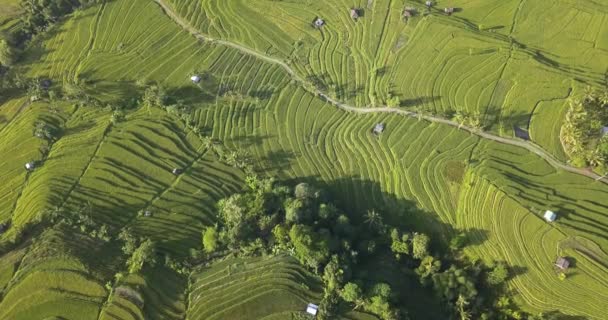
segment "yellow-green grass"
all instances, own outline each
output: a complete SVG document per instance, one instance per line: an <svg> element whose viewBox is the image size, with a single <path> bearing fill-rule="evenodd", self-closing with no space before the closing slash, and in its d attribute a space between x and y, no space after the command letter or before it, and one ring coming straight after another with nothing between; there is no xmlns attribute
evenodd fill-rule
<svg viewBox="0 0 608 320"><path fill-rule="evenodd" d="M473 172L469 172L466 177L457 218L457 226L470 230L470 245L465 249L468 255L486 262L505 261L510 265L512 279L507 283L517 294L514 299L528 311L537 312L558 311L567 314L580 315L592 319L602 319L606 312L608 261L605 256L591 257L563 245L569 238L568 227L564 227L559 219L553 223L546 223L541 216L543 212L531 212L498 189L489 181L478 176ZM560 280L554 264L558 256L566 256L575 265L567 273L567 280ZM595 250L591 242L585 242L585 245L577 245L579 251Z"/></svg>
<svg viewBox="0 0 608 320"><path fill-rule="evenodd" d="M331 192L339 205L355 218L368 209L375 208L385 213L386 219L432 233L441 241L448 241L453 227L467 227L457 223L460 210L460 177L445 169L448 165L469 163L470 168L525 208L554 209L561 215L560 228L568 237L579 236L594 242L602 249L606 248L606 186L586 178L559 171L526 150L490 142L449 127L391 115L358 115L340 111L304 91L280 68L220 45L199 42L178 27L151 1L115 1L84 11L49 34L42 44L41 61L29 69L30 75L48 76L58 81L78 77L90 81L87 90L100 93L107 102L133 95L134 81L141 79L156 80L166 86L169 92L195 107L194 122L233 149L248 151L257 170L283 179L314 181ZM241 173L219 163L201 147L201 142L178 121L157 108L141 108L129 114L126 121L109 127L110 111L85 109L61 117L73 129L93 118L94 125L84 126L56 144L45 166L34 173L25 198L37 200L20 202L15 214L23 224L40 208L63 202L71 209L88 202L94 209L94 218L113 227L133 226L139 234L153 237L165 252L183 256L190 247L200 247L200 229L213 221L215 200L239 189ZM500 65L499 58L510 59L495 87L489 81L466 82L450 87L450 79L439 79L437 84L449 99L470 108L484 107L487 100L501 106L493 109L516 115L520 105L566 97L571 83L558 81L562 73L530 61L527 52L504 48L499 34L486 41L458 26L463 21L434 16L416 24L417 28L429 28L430 33L402 51L418 52L425 58L437 55L448 58L457 54L433 53L433 43L454 47L454 41L433 40L433 35L451 29L462 34L462 42L480 51L463 51L460 56L465 64L454 64L453 75L463 75L464 71L476 72L473 55L486 56L489 71L472 77L486 76ZM521 281L517 291L530 292L530 298L518 300L537 309L531 300L542 299L542 292L527 288L529 282ZM518 75L517 66L548 79L545 87L532 90L534 75ZM208 71L210 75L200 89L189 83L188 76L195 72ZM572 303L563 310L572 314L598 313L595 309ZM371 127L380 122L386 123L387 130L378 138L370 133ZM533 121L533 135L551 125L540 118ZM175 177L169 172L174 166L189 166L183 176ZM149 208L153 211L153 218L137 217L137 212ZM571 283L584 286L584 281L572 276ZM580 268L593 268L581 258ZM531 264L524 267L540 272L537 265ZM482 52L492 46L500 47L494 52ZM20 127L10 130L11 136L21 132ZM437 66L429 60L428 68ZM74 153L71 146L83 151ZM543 139L554 139L548 133Z"/></svg>
<svg viewBox="0 0 608 320"><path fill-rule="evenodd" d="M2 106L2 111L6 110L6 114L9 119L2 128L0 132L2 135L2 143L0 143L0 152L3 156L0 159L0 177L4 182L0 187L0 221L5 221L9 220L18 205L25 187L28 185L29 175L25 168L25 164L31 161L36 161L42 159L38 148L42 145L42 141L34 136L34 130L36 121L49 115L45 113L46 104L42 103L35 103L33 104L25 103L23 99L11 100Z"/></svg>
<svg viewBox="0 0 608 320"><path fill-rule="evenodd" d="M20 5L20 0L0 0L0 30L3 30L5 25L22 11Z"/></svg>
<svg viewBox="0 0 608 320"><path fill-rule="evenodd" d="M118 283L114 289L113 295L101 312L101 319L161 319L165 320L174 319L183 319L186 311L186 299L185 292L187 285L186 277L179 276L170 270L163 267L158 266L154 268L146 268L142 275L129 275Z"/></svg>
<svg viewBox="0 0 608 320"><path fill-rule="evenodd" d="M189 299L188 319L260 319L276 314L305 310L308 303L317 303L321 300L320 280L311 274L292 257L275 257L263 259L259 258L235 259L229 259L198 271L194 273Z"/></svg>
<svg viewBox="0 0 608 320"><path fill-rule="evenodd" d="M101 275L105 273L101 269L110 267L113 262L111 256L104 256L105 266L91 263L90 258L99 253L99 243L75 234L66 235L66 230L60 231L48 230L40 238L29 246L27 252L20 262L19 268L4 291L3 297L0 303L0 319L40 319L49 318L53 316L68 319L96 319L102 303L105 299L106 291L102 285Z"/></svg>
<svg viewBox="0 0 608 320"><path fill-rule="evenodd" d="M505 135L512 135L512 124L527 128L530 118L540 103L563 98L575 87L589 85L603 87L608 55L604 47L606 43L608 6L594 1L556 1L532 2L515 0L503 1L438 1L428 16L422 1L399 2L387 0L365 1L281 2L266 0L245 1L190 0L170 0L173 9L188 23L209 36L233 41L287 61L303 76L315 77L340 98L358 105L369 105L373 96L381 103L390 93L400 95L403 105L442 114L447 111L480 112L493 129ZM533 138L558 156L563 156L554 147L554 141L542 134ZM403 6L414 6L418 13L406 23L400 19ZM363 16L355 22L349 16L349 8L362 8ZM318 30L310 26L315 17L323 17L327 24ZM441 12L444 6L454 6L460 10L450 18ZM540 127L547 131L555 119L546 117ZM557 27L553 21L561 21Z"/></svg>

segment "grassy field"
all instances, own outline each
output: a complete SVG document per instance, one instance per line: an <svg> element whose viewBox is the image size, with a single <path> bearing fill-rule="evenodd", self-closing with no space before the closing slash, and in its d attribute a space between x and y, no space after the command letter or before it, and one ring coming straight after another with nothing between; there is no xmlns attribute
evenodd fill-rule
<svg viewBox="0 0 608 320"><path fill-rule="evenodd" d="M527 311L554 311L601 320L607 311L601 302L607 289L605 252L608 248L607 185L556 169L526 150L485 140L455 128L392 115L359 115L339 110L303 89L282 68L221 44L198 41L169 19L155 2L115 0L78 12L43 35L25 57L22 70L32 77L48 77L57 85L77 79L86 81L86 90L111 106L124 104L139 92L135 81L157 81L166 87L168 94L193 107L192 120L201 130L231 148L247 151L257 171L287 180L310 181L325 187L354 220L371 207L381 210L389 221L432 233L440 241L447 242L457 229L471 234L478 243L467 252L472 256L507 261L516 271L509 283L520 306ZM401 2L381 0L357 3L366 13L357 23L347 15L351 2L229 1L173 1L176 11L205 34L238 42L274 57L288 60L295 70L346 101L361 106L397 93L406 107L445 112L452 110L479 111L494 122L496 131L510 136L512 123L530 129L533 140L563 160L557 133L567 98L578 93L585 84L597 85L606 67L607 6L590 1L453 1L462 11L449 18L432 9L431 15L418 15L405 24L400 18ZM86 203L92 208L94 219L117 229L126 225L158 242L162 252L181 257L200 245L200 229L214 222L215 201L242 188L243 173L221 162L183 122L157 107L128 109L125 122L111 123L111 108L77 107L65 102L29 102L24 98L11 98L0 104L0 155L0 178L7 182L0 186L0 221L12 220L13 226L23 226L44 210L58 205L72 211ZM0 262L0 285L9 284L0 303L0 318L46 317L59 304L69 305L62 317L75 320L83 310L101 318L139 319L153 315L160 319L231 318L246 312L262 319L279 319L301 309L307 301L319 299L318 281L289 258L226 262L195 272L193 289L187 297L185 280L162 268L126 280L125 285L145 299L143 306L115 293L110 299L103 285L113 277L107 270L88 276L84 267L66 257L32 268L17 262L24 253L14 251ZM28 174L22 167L28 161L40 159L40 140L32 135L35 122L41 119L59 124L63 131L41 167ZM576 259L576 267L565 281L558 280L551 262L560 253ZM560 215L554 226L543 223L540 214L550 208ZM568 11L562 37L548 24ZM308 26L321 12L328 24L320 31ZM377 138L370 130L378 122L386 123L386 131ZM205 74L200 88L188 80L193 73ZM47 287L32 288L39 278L51 284ZM186 169L181 176L170 174L175 167ZM151 210L152 218L138 215L141 210ZM25 305L18 299L35 294ZM420 2L407 2L424 12ZM111 268L99 261L99 269Z"/></svg>

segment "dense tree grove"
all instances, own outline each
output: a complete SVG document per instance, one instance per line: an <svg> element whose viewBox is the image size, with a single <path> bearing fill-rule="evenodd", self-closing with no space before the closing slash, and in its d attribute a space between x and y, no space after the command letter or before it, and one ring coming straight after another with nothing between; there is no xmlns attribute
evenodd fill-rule
<svg viewBox="0 0 608 320"><path fill-rule="evenodd" d="M471 262L455 254L449 254L442 257L433 254L431 238L426 234L398 229L385 224L379 211L371 210L364 215L361 223L355 223L330 202L327 194L306 183L301 183L292 188L278 184L272 179L262 179L254 175L247 177L247 190L224 199L218 203L218 221L215 227L206 227L202 233L203 250L208 255L224 255L230 253L240 255L275 254L291 254L303 264L321 276L324 283L324 297L321 301L319 319L332 319L347 306L374 314L383 319L408 319L407 309L400 303L401 295L388 284L365 277L362 264L367 261L387 260L396 265L404 275L415 274L422 285L432 289L443 304L450 306L444 311L454 319L512 319L541 319L520 312L502 296L504 283L509 275L507 267L502 263L489 266L476 262ZM466 245L466 238L460 233L451 244L453 252ZM495 303L496 299L502 299L503 304Z"/></svg>
<svg viewBox="0 0 608 320"><path fill-rule="evenodd" d="M589 90L582 100L575 100L571 101L562 130L562 140L565 148L571 159L571 163L575 166L580 167L585 167L590 166L596 168L602 173L608 173L608 135L603 131L604 127L608 127L608 91L601 94Z"/></svg>

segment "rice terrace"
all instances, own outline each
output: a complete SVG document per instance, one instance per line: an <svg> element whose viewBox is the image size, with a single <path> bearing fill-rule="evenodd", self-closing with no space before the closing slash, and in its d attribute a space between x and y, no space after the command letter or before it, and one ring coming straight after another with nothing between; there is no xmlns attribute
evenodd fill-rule
<svg viewBox="0 0 608 320"><path fill-rule="evenodd" d="M0 320L54 319L85 320L167 319L172 320L279 320L324 319L364 320L431 319L540 319L608 320L608 0L0 0Z"/></svg>

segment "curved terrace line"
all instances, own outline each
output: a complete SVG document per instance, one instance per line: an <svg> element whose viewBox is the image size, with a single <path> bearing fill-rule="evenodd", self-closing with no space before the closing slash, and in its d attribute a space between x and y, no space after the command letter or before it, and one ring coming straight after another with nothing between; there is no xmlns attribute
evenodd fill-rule
<svg viewBox="0 0 608 320"><path fill-rule="evenodd" d="M569 172L585 176L602 182L608 184L608 175L601 176L587 169L573 167L560 161L541 147L531 142L517 139L500 136L463 125L457 122L443 118L385 106L379 107L357 107L343 103L329 96L325 93L315 88L311 90L307 88L305 80L301 77L285 62L277 58L271 57L256 50L234 42L218 39L202 34L180 16L163 0L154 0L172 20L195 37L200 40L222 45L227 46L281 67L295 80L301 83L306 90L322 98L339 109L349 112L361 114L384 113L390 113L415 118L422 119L434 123L438 123L458 128L480 137L501 143L524 148L542 158L555 168L561 169Z"/></svg>

